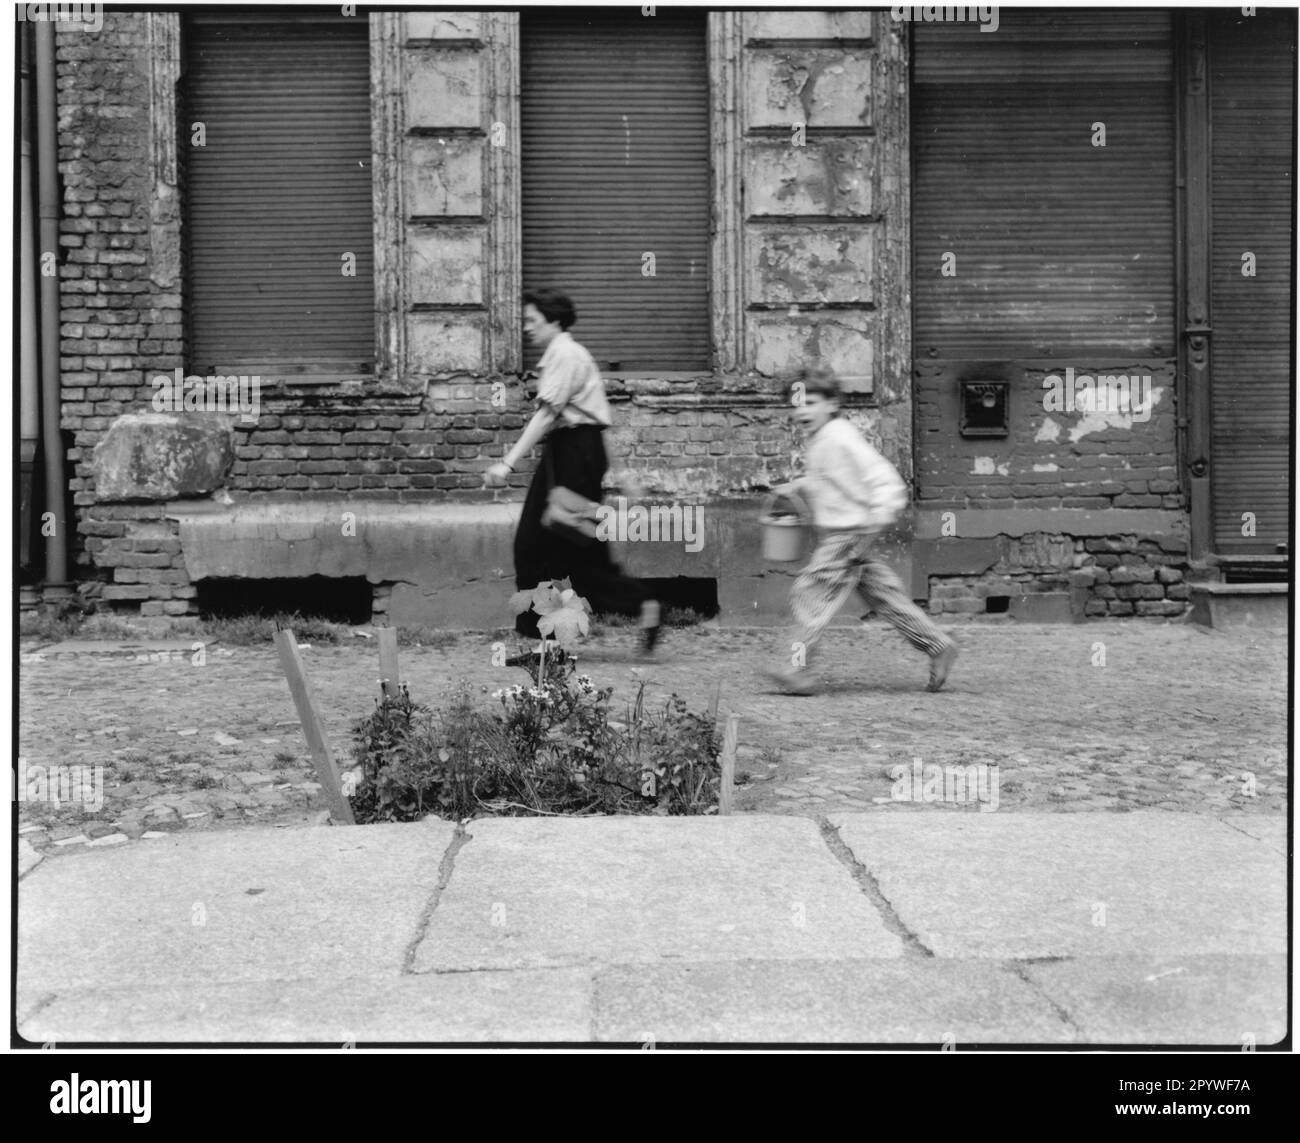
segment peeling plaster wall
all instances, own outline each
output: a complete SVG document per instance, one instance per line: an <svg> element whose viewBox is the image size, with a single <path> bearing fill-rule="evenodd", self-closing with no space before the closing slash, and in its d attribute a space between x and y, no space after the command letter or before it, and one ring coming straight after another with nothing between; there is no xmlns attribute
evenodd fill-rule
<svg viewBox="0 0 1300 1143"><path fill-rule="evenodd" d="M1189 603L1185 502L1178 485L1174 362L1164 359L1109 361L1083 359L1071 363L1077 375L1150 376L1150 407L1144 411L1123 405L1059 410L1047 407L1046 377L1065 377L1066 362L934 362L917 364L917 504L928 520L948 518L949 528L918 543L914 550L913 595L929 598L932 613L983 613L989 596L1010 596L1012 616L1024 601L1051 594L1060 617L1125 616L1169 617L1181 614ZM960 380L1009 381L1009 436L963 438L960 433ZM1042 618L1047 611L1031 611L1027 617ZM975 520L987 524L975 534Z"/></svg>
<svg viewBox="0 0 1300 1143"><path fill-rule="evenodd" d="M1064 375L1066 364L1037 362L917 364L917 493L927 508L976 506L987 508L1183 508L1177 482L1174 362L1168 360L1080 361L1071 363L1077 374L1150 376L1152 402L1145 421L1131 409L1052 411L1045 407L1044 378ZM1008 437L963 438L959 428L959 381L1004 379L1011 383Z"/></svg>

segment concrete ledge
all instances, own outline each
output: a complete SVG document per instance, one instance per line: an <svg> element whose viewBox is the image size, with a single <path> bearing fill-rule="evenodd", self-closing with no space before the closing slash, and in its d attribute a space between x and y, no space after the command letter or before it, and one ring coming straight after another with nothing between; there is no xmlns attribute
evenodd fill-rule
<svg viewBox="0 0 1300 1143"><path fill-rule="evenodd" d="M338 500L236 505L219 512L172 506L167 514L179 521L184 564L192 579L231 577L262 578L297 578L311 575L364 576L374 582L417 581L444 567L446 576L463 582L462 570L472 569L473 578L483 578L492 568L511 569L511 540L521 507L519 503L429 504L396 505L383 502Z"/></svg>
<svg viewBox="0 0 1300 1143"><path fill-rule="evenodd" d="M522 506L520 502L400 504L344 499L278 502L224 506L206 502L169 505L166 515L179 521L183 559L190 579L247 578L363 577L373 584L393 583L387 618L395 624L429 624L451 629L478 629L511 625L505 602L514 588L513 538ZM612 554L631 576L660 578L683 577L717 579L722 622L769 625L785 621L789 590L804 561L777 563L764 559L758 518L761 496L693 504L701 513L693 544L683 535L655 541L611 544ZM880 536L879 551L908 580L911 576L911 535L897 530ZM844 614L861 612L860 600L849 599Z"/></svg>
<svg viewBox="0 0 1300 1143"><path fill-rule="evenodd" d="M1186 536L1186 518L1183 512L1157 509L1084 509L1053 508L1035 509L979 509L939 510L918 508L915 514L915 534L918 539L937 539L942 537L943 516L950 511L955 517L955 535L964 538L983 538L1001 535L1020 536L1037 532L1083 537L1132 534L1149 537Z"/></svg>
<svg viewBox="0 0 1300 1143"><path fill-rule="evenodd" d="M1242 584L1212 583L1190 584L1192 622L1208 627L1259 626L1285 628L1289 617L1289 585L1284 583Z"/></svg>

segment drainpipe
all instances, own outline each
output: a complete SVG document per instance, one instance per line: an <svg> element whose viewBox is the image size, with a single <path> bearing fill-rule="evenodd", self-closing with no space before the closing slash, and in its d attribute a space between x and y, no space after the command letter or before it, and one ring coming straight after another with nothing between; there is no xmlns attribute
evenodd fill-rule
<svg viewBox="0 0 1300 1143"><path fill-rule="evenodd" d="M29 23L18 24L20 61L20 122L21 142L20 175L20 535L19 543L20 601L25 610L39 602L33 582L38 579L32 567L33 505L35 474L34 470L40 431L38 361L37 276L35 246L35 211L31 154L31 82L32 52Z"/></svg>
<svg viewBox="0 0 1300 1143"><path fill-rule="evenodd" d="M45 511L55 524L46 540L44 602L58 602L72 597L68 579L68 524L65 511L66 489L63 446L61 434L60 315L59 279L56 275L40 276L40 361L42 440L44 452ZM40 255L55 254L57 263L60 208L57 163L56 45L53 21L35 22L37 131L36 144L39 183Z"/></svg>

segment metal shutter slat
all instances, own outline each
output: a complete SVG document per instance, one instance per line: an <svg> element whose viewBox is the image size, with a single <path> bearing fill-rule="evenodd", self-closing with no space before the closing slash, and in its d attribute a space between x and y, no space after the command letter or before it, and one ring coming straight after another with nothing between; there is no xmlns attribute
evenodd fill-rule
<svg viewBox="0 0 1300 1143"><path fill-rule="evenodd" d="M369 369L374 357L373 221L369 92L369 36L365 19L247 19L201 15L187 18L186 110L181 139L187 144L194 121L205 125L206 147L186 146L188 269L191 358L197 371L227 370L242 363L294 363L331 372ZM341 274L343 252L356 255L356 276Z"/></svg>
<svg viewBox="0 0 1300 1143"><path fill-rule="evenodd" d="M1167 13L1031 13L1005 10L996 35L980 35L977 25L914 23L913 144L914 341L917 358L1009 360L1093 353L1172 356L1174 328L1174 231L1172 51ZM1091 147L1091 123L1106 123L1107 147ZM942 258L949 251L957 256L957 277L941 277Z"/></svg>
<svg viewBox="0 0 1300 1143"><path fill-rule="evenodd" d="M570 294L579 312L575 335L603 366L616 361L624 371L707 369L710 361L709 256L711 209L707 67L703 14L661 12L652 20L633 14L523 14L521 41L522 79L521 116L524 280L527 287L552 286ZM641 277L643 252L655 253L655 278ZM538 353L526 345L526 364L535 364Z"/></svg>
<svg viewBox="0 0 1300 1143"><path fill-rule="evenodd" d="M1269 552L1288 540L1291 502L1291 348L1293 341L1292 244L1293 157L1288 143L1294 136L1294 14L1258 9L1254 17L1214 16L1210 28L1210 98L1212 139L1211 198L1213 219L1211 297L1213 404L1213 476L1216 547L1225 552ZM1254 251L1259 266L1254 279L1241 276L1241 254ZM1256 536L1242 536L1243 512L1255 513ZM1266 23L1274 26L1271 36L1262 31Z"/></svg>

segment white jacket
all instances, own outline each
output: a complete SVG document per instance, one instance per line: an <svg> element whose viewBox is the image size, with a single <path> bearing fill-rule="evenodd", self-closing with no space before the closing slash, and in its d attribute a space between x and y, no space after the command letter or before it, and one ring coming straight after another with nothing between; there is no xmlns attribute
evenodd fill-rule
<svg viewBox="0 0 1300 1143"><path fill-rule="evenodd" d="M840 417L833 417L809 439L806 455L806 475L794 482L799 493L809 501L817 528L839 530L879 531L889 526L910 503L907 488L893 465L865 440L856 428Z"/></svg>

